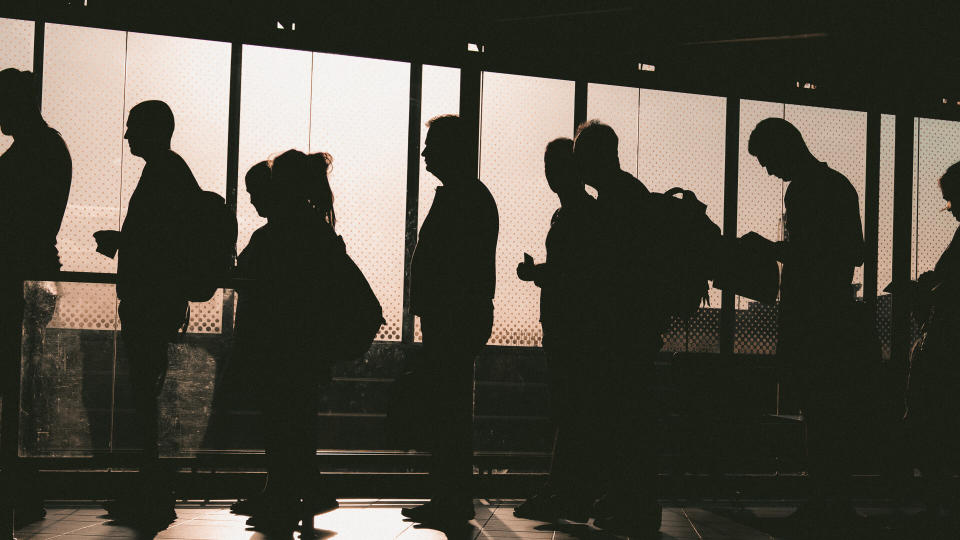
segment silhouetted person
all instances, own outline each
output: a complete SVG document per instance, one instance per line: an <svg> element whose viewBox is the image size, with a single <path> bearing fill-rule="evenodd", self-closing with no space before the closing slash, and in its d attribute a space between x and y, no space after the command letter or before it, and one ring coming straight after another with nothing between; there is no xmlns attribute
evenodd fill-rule
<svg viewBox="0 0 960 540"><path fill-rule="evenodd" d="M0 157L0 304L0 391L5 400L2 423L5 430L16 422L20 407L10 403L5 396L13 396L20 381L17 376L20 359L21 332L24 315L24 280L50 275L60 269L57 238L66 207L71 183L72 165L70 154L60 134L45 122L37 105L33 73L12 69L0 70L0 132L13 138L13 144ZM22 524L43 517L43 501L39 493L29 493L31 486L36 487L36 483L23 477L19 482L11 477L7 471L5 486L19 486L17 496L17 521ZM3 460L14 458L18 450L15 439L3 442ZM25 391L24 407L30 412L33 393L28 387ZM25 379L28 383L34 379L30 371L37 367L34 362L27 361ZM50 321L44 313L42 326ZM35 287L30 293L42 294Z"/></svg>
<svg viewBox="0 0 960 540"><path fill-rule="evenodd" d="M854 413L861 404L851 396L859 380L855 365L859 343L852 339L856 310L852 279L855 268L863 263L864 248L857 193L848 179L811 155L797 128L781 118L768 118L759 123L750 136L748 150L769 173L789 183L785 195L784 240L771 245L752 234L745 237L772 248L777 259L783 263L780 290L780 314L777 353L789 379L796 387L805 422L809 477L812 485L811 499L795 516L815 523L853 518L855 513L844 489L849 480L853 435L864 419Z"/></svg>
<svg viewBox="0 0 960 540"><path fill-rule="evenodd" d="M222 363L218 362L216 379L211 407L211 416L204 439L204 448L214 449L233 448L235 431L230 424L230 417L239 409L250 409L250 393L256 389L256 363L264 361L250 351L246 340L252 337L242 319L248 312L257 312L245 305L250 295L239 295L242 285L237 288L237 309L233 329L233 340L232 353L227 355ZM268 220L276 213L275 205L272 201L271 169L268 161L261 161L250 168L245 174L244 183L252 205L259 216ZM257 237L267 234L267 224L254 231L248 246ZM243 508L243 500L232 506L236 512L238 503ZM238 267L244 267L238 260ZM237 269L238 276L243 274Z"/></svg>
<svg viewBox="0 0 960 540"><path fill-rule="evenodd" d="M648 534L659 530L661 510L655 494L657 423L656 403L652 393L655 376L654 361L663 343L661 336L665 320L663 315L652 308L650 279L645 279L646 259L657 255L649 252L652 237L644 208L650 192L639 180L620 168L617 137L613 129L595 119L580 126L575 140L574 156L581 179L598 191L596 221L598 232L596 247L597 282L595 320L593 325L584 328L592 343L594 367L582 380L593 388L596 458L601 466L607 493L596 502L593 514L599 527L629 534Z"/></svg>
<svg viewBox="0 0 960 540"><path fill-rule="evenodd" d="M237 350L246 366L243 371L252 373L263 417L268 481L263 493L235 505L234 511L253 515L247 523L263 531L289 534L301 518L312 524L312 515L337 508L336 499L318 488L319 473L315 465L318 387L329 382L334 339L332 324L331 296L337 293L336 264L345 247L335 232L333 197L327 175L332 157L323 153L308 155L291 149L272 161L270 179L260 163L247 175L260 177L251 186L251 202L269 222L256 231L238 259L238 276L250 280L241 288L237 317Z"/></svg>
<svg viewBox="0 0 960 540"><path fill-rule="evenodd" d="M120 231L100 231L95 234L99 252L109 257L118 256L117 284L118 308L142 447L140 470L141 490L129 497L125 497L106 505L111 516L120 521L130 520L147 527L164 526L175 518L174 499L167 476L161 471L158 456L158 399L164 383L168 366L168 348L185 322L188 302L183 287L186 253L182 243L189 233L184 224L189 222L189 201L197 199L200 188L189 167L179 155L169 148L174 129L174 116L168 105L160 101L145 101L133 107L129 113L125 136L132 154L146 161L141 177L129 201L127 214Z"/></svg>
<svg viewBox="0 0 960 540"><path fill-rule="evenodd" d="M907 408L905 419L917 467L923 475L926 510L921 516L925 526L952 528L955 536L960 530L960 502L953 484L953 475L960 464L960 447L957 436L960 431L960 366L955 359L958 348L957 332L960 328L960 228L932 270L920 276L917 289L917 319L921 325L922 338L912 354L906 404ZM947 169L938 182L948 210L955 219L960 220L960 162Z"/></svg>
<svg viewBox="0 0 960 540"><path fill-rule="evenodd" d="M421 227L411 266L411 311L420 317L426 370L433 379L433 416L422 420L431 425L434 434L432 479L433 495L427 504L402 511L404 516L423 523L465 522L474 516L471 485L473 472L472 417L474 360L489 338L492 328L496 246L498 237L499 219L496 204L488 189L476 176L475 162L470 159L469 137L463 121L457 116L447 115L430 119L423 154L426 167L443 185L437 189L432 205Z"/></svg>
<svg viewBox="0 0 960 540"><path fill-rule="evenodd" d="M595 241L596 200L585 192L583 183L579 178L573 158L573 140L559 137L547 145L544 157L544 171L549 187L559 198L561 206L553 215L546 241L546 262L537 265L530 259L518 265L517 274L521 280L532 281L541 289L540 304L540 318L543 335L542 341L549 365L551 411L557 428L549 481L541 490L514 510L515 516L550 521L562 516L586 519L596 496L594 456L590 455L593 436L586 411L591 398L579 377L591 361L588 341L583 339L584 325L593 314L589 312L588 298L594 294L591 273L594 260L589 253Z"/></svg>

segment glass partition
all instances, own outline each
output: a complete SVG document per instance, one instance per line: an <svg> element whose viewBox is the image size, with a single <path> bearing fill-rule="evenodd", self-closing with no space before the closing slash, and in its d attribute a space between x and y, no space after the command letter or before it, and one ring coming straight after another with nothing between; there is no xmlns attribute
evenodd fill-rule
<svg viewBox="0 0 960 540"><path fill-rule="evenodd" d="M0 18L0 70L11 68L33 71L34 34L35 22L5 18ZM0 154L6 151L12 143L12 139L8 136L0 133Z"/></svg>

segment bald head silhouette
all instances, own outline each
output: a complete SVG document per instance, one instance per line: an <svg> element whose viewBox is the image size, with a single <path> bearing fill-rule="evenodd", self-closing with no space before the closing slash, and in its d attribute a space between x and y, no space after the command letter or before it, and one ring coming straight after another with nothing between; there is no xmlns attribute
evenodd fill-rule
<svg viewBox="0 0 960 540"><path fill-rule="evenodd" d="M599 189L606 179L620 172L620 166L618 148L619 141L615 131L608 125L596 120L591 120L582 124L578 128L573 147L573 152L575 163L580 175L587 184Z"/></svg>
<svg viewBox="0 0 960 540"><path fill-rule="evenodd" d="M133 107L128 115L127 128L124 138L128 140L131 152L134 155L148 160L153 156L170 149L170 143L175 127L174 117L171 109L164 101L151 100L142 102Z"/></svg>

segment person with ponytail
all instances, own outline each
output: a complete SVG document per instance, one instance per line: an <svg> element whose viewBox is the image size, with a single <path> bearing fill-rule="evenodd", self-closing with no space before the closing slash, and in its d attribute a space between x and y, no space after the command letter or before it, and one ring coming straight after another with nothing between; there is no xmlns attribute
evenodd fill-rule
<svg viewBox="0 0 960 540"><path fill-rule="evenodd" d="M235 505L234 512L252 515L247 523L264 532L288 534L302 518L306 524L312 523L312 516L337 508L336 499L320 490L319 473L315 467L317 400L318 387L329 382L331 359L331 316L325 302L336 285L331 269L333 257L344 249L335 231L333 197L327 174L333 159L326 153L309 154L290 149L266 164L270 173L267 181L264 166L259 164L250 172L261 179L251 190L251 200L268 222L256 232L238 258L238 272L247 284L241 288L237 317L238 347L244 349L243 354L253 355L251 373L257 382L257 392L263 419L268 475L267 485L259 495Z"/></svg>

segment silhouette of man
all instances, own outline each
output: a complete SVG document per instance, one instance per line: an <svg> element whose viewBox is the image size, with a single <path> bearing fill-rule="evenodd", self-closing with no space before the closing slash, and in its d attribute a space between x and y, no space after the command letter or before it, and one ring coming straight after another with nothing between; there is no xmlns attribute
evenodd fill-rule
<svg viewBox="0 0 960 540"><path fill-rule="evenodd" d="M161 525L175 517L172 495L159 468L158 449L158 400L168 368L168 346L185 320L187 303L182 284L186 260L181 243L188 233L183 225L188 221L188 201L194 200L201 189L184 160L169 148L174 129L174 116L168 105L160 101L145 101L132 108L128 116L126 138L132 155L145 159L145 165L138 184L130 199L127 214L120 231L100 231L95 234L100 252L108 256L118 255L117 292L120 303L118 309L122 327L121 336L127 351L129 373L142 440L141 473L144 489L131 500L119 500L107 508L115 518L144 521L146 525Z"/></svg>
<svg viewBox="0 0 960 540"><path fill-rule="evenodd" d="M843 488L849 476L851 432L863 419L852 418L851 392L856 386L856 374L850 365L853 354L850 321L854 320L855 294L852 284L854 269L863 263L864 248L857 193L848 179L812 155L796 127L781 118L768 118L758 124L749 137L748 150L769 173L789 183L785 196L784 240L771 245L752 233L744 237L749 242L765 243L782 263L778 354L790 378L796 385L806 425L806 440L812 497L796 516L818 522L856 516Z"/></svg>
<svg viewBox="0 0 960 540"><path fill-rule="evenodd" d="M499 221L496 204L488 189L476 176L475 164L470 158L469 139L463 122L458 116L448 115L430 119L423 154L426 167L442 184L436 191L433 203L422 225L412 262L411 310L420 317L423 339L423 352L428 371L435 379L433 398L434 417L423 421L432 422L434 435L432 479L434 490L430 503L403 511L403 515L421 523L466 522L474 516L471 490L473 449L472 445L473 361L489 338L492 328L496 249Z"/></svg>
<svg viewBox="0 0 960 540"><path fill-rule="evenodd" d="M541 290L540 317L543 334L543 346L548 356L550 376L551 407L557 428L549 483L537 493L514 510L515 516L550 521L563 516L586 521L592 503L597 494L593 485L596 473L588 446L593 437L585 428L590 424L583 418L588 398L579 382L579 377L590 351L585 348L581 333L590 316L588 296L593 292L590 285L593 258L588 253L594 241L593 227L596 202L584 189L573 160L573 140L559 137L547 145L544 157L544 171L549 187L559 198L561 207L554 213L546 240L546 263L534 264L531 258L518 265L517 274L521 280L534 282Z"/></svg>
<svg viewBox="0 0 960 540"><path fill-rule="evenodd" d="M45 122L37 105L33 74L13 69L0 70L0 132L13 138L13 144L0 157L0 282L0 390L7 406L3 408L3 428L15 425L20 407L9 404L8 397L13 400L19 383L20 342L24 310L24 280L52 274L60 269L57 239L71 187L72 165L70 154L60 134ZM28 495L29 487L36 484L24 479L18 482L8 477L8 486L20 486L17 503L17 523L22 524L44 517L43 500L39 494ZM16 437L3 443L4 459L15 458L18 451ZM30 410L32 393L27 390L24 406ZM33 380L28 371L34 366L28 362L26 381Z"/></svg>
<svg viewBox="0 0 960 540"><path fill-rule="evenodd" d="M661 511L655 495L655 449L657 416L652 391L655 358L662 344L663 315L652 309L650 280L644 279L645 257L649 257L650 229L644 209L650 192L639 180L620 168L617 137L612 127L592 119L579 127L574 146L575 163L583 181L597 190L597 298L598 306L595 326L584 328L593 344L595 363L592 373L582 379L594 389L596 446L607 486L605 494L595 505L596 526L613 531L641 535L659 530Z"/></svg>

